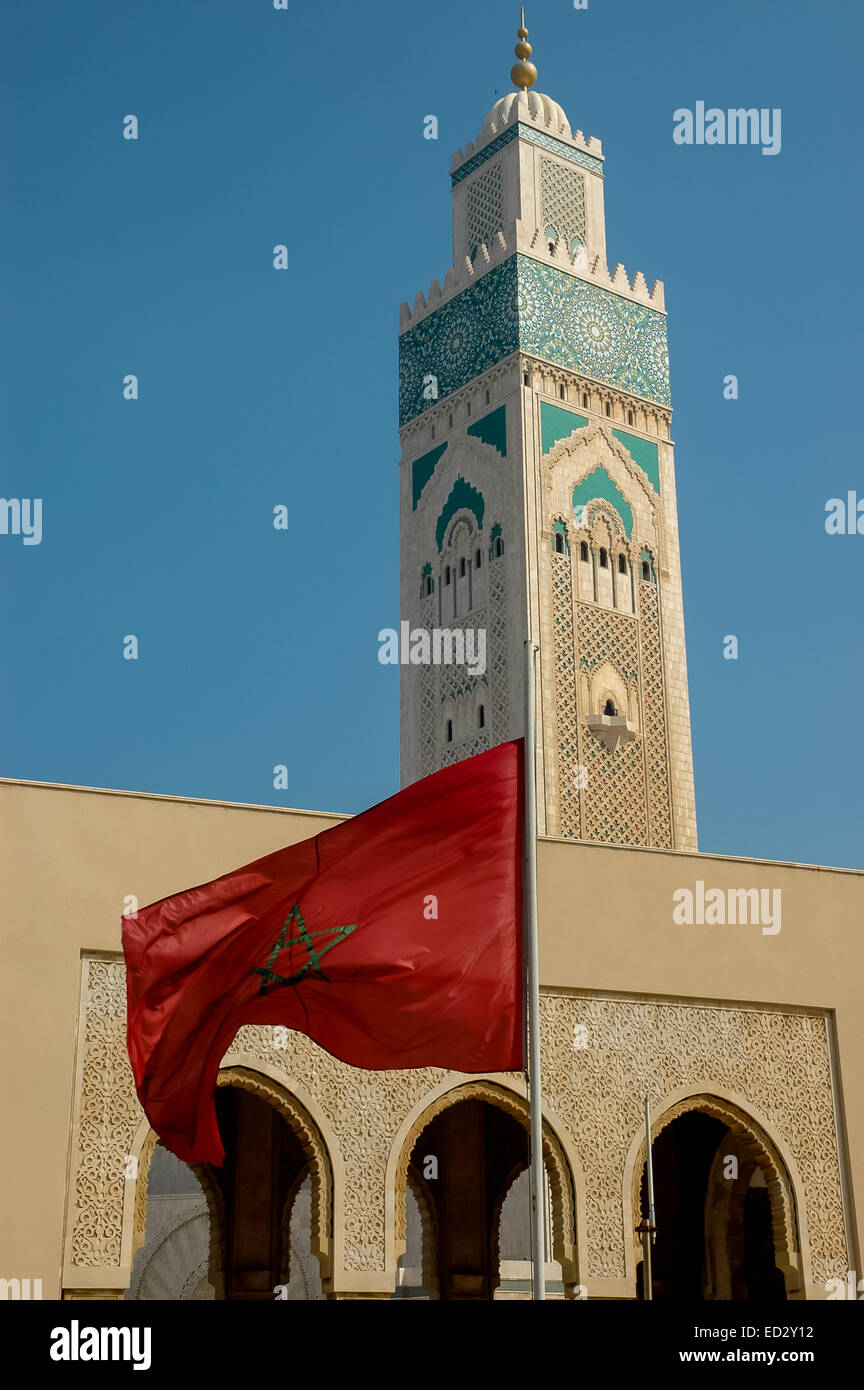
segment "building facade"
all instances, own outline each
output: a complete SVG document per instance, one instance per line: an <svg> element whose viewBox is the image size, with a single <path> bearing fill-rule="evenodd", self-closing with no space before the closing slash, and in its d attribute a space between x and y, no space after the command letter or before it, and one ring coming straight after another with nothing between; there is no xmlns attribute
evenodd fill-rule
<svg viewBox="0 0 864 1390"><path fill-rule="evenodd" d="M560 106L524 84L493 106L476 141L453 158L453 270L401 315L400 366L402 617L413 631L458 633L477 661L406 664L402 692L402 764L405 783L523 732L524 641L539 647L538 758L543 1121L549 1239L546 1269L549 1296L577 1300L639 1298L645 1158L643 1102L651 1102L658 1219L654 1274L657 1298L770 1302L845 1297L857 1291L861 1230L854 1195L864 1185L864 1084L859 1055L864 873L697 854L663 289L606 265L602 147L571 129ZM226 1165L186 1167L160 1146L138 1104L126 1053L125 980L118 919L131 900L149 903L325 829L339 818L307 812L0 780L5 893L2 1031L6 1112L17 1117L13 1141L0 1146L1 1274L7 1296L82 1299L525 1298L528 1294L526 1091L522 1074L471 1076L434 1069L370 1073L338 1062L303 1035L272 1027L243 1027L223 1061L217 1096Z"/></svg>

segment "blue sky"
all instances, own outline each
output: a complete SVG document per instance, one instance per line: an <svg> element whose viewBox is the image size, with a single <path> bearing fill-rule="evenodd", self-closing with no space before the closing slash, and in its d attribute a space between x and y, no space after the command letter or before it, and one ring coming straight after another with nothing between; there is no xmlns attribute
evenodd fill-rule
<svg viewBox="0 0 864 1390"><path fill-rule="evenodd" d="M278 13L270 0L148 0L147 5L21 0L4 8L1 106L3 171L2 496L43 498L43 543L1 535L2 776L355 812L398 789L398 670L378 663L377 630L399 622L396 366L398 304L443 275L450 261L449 163L508 84L519 7L490 2L300 4ZM864 21L853 1L740 0L694 5L691 0L591 0L585 12L562 0L533 0L526 12L543 89L562 103L573 126L604 141L608 258L666 283L700 847L707 851L861 867L863 536L826 536L825 501L864 488L858 420L861 306L860 66ZM709 106L782 108L782 150L675 145L672 112L702 100ZM287 243L292 270L273 271L272 246ZM139 375L140 400L121 399L126 373ZM121 139L125 114L140 117L139 141ZM140 637L139 661L121 657L127 633ZM438 115L439 141L423 140L423 117ZM723 400L725 374L739 376L740 399ZM739 660L723 660L724 635L739 636ZM273 506L288 506L288 531L272 529ZM288 788L273 789L273 765L287 765Z"/></svg>

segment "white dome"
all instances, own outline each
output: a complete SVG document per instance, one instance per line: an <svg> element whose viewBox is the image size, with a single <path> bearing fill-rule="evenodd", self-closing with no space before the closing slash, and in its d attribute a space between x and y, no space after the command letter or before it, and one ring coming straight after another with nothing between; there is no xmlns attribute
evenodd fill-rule
<svg viewBox="0 0 864 1390"><path fill-rule="evenodd" d="M547 95L531 90L509 93L497 101L487 115L476 145L484 144L491 138L520 120L541 126L553 135L562 135L568 139L573 139L566 114L561 106Z"/></svg>

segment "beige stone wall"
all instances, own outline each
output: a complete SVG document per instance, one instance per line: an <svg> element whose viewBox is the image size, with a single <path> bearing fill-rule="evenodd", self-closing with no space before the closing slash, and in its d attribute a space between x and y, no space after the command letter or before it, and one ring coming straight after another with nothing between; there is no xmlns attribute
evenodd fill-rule
<svg viewBox="0 0 864 1390"><path fill-rule="evenodd" d="M858 1064L864 874L743 860L542 840L539 850L545 1116L569 1165L575 1196L579 1276L592 1298L633 1296L632 1185L639 1161L641 1097L648 1093L656 1119L695 1096L707 1096L763 1133L791 1175L801 1243L792 1260L812 1297L824 1296L824 1281L859 1267L851 1192L864 1181L864 1082ZM0 782L0 842L6 846L2 1031L6 1113L15 1117L15 1139L0 1148L4 1277L43 1278L46 1298L66 1290L123 1290L132 1261L136 1192L124 1162L144 1149L148 1129L137 1105L125 1052L124 985L118 933L124 897L134 892L143 903L198 882L324 828L337 818L309 813ZM332 1261L334 1288L343 1294L386 1293L393 1285L399 1248L398 1166L427 1109L469 1078L436 1070L371 1074L340 1064L299 1034L290 1036L290 1049L276 1048L270 1029L246 1028L225 1061L297 1097L329 1154L333 1188ZM674 924L672 893L701 879L710 887L782 889L782 930L770 937L757 925L712 927ZM519 1101L522 1078L489 1078Z"/></svg>

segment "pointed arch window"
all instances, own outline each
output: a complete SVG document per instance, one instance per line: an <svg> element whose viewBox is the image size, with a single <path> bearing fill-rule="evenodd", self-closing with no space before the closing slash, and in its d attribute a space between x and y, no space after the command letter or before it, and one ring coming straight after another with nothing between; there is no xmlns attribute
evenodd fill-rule
<svg viewBox="0 0 864 1390"><path fill-rule="evenodd" d="M616 717L618 715L618 711L611 698L606 700L603 711L604 716Z"/></svg>
<svg viewBox="0 0 864 1390"><path fill-rule="evenodd" d="M608 568L608 555L607 551L604 547L600 547L599 554L599 565L603 568Z"/></svg>
<svg viewBox="0 0 864 1390"><path fill-rule="evenodd" d="M587 563L589 559L589 553L588 544L583 540L580 544L580 560Z"/></svg>
<svg viewBox="0 0 864 1390"><path fill-rule="evenodd" d="M453 742L453 723L452 719L447 719L445 727L445 741L449 744Z"/></svg>
<svg viewBox="0 0 864 1390"><path fill-rule="evenodd" d="M485 707L482 703L478 709L478 727L481 729L485 727Z"/></svg>
<svg viewBox="0 0 864 1390"><path fill-rule="evenodd" d="M622 575L626 575L627 571L627 562L626 557L622 552L618 557L618 570Z"/></svg>

